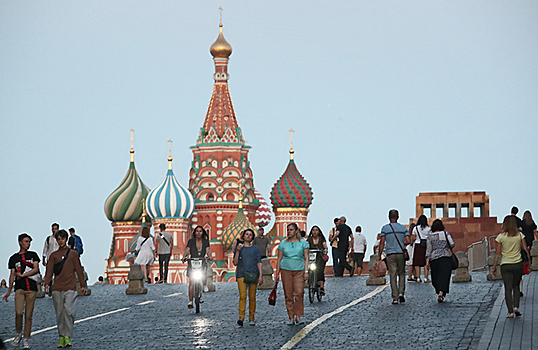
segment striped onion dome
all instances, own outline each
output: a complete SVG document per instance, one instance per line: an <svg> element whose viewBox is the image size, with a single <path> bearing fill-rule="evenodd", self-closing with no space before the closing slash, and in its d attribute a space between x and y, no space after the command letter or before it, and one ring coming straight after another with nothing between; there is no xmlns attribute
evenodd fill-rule
<svg viewBox="0 0 538 350"><path fill-rule="evenodd" d="M149 189L141 180L135 168L133 156L134 150L131 149L131 160L128 172L121 183L109 196L106 200L104 206L105 213L108 219L113 222L132 221L140 221L142 216L143 208L142 200L145 200L149 192Z"/></svg>
<svg viewBox="0 0 538 350"><path fill-rule="evenodd" d="M255 191L255 195L259 202L259 206L257 210L258 217L257 222L258 226L260 227L264 227L268 225L270 223L271 219L271 213L272 215L271 209L267 202L262 195L256 188Z"/></svg>
<svg viewBox="0 0 538 350"><path fill-rule="evenodd" d="M146 201L147 212L152 219L174 218L189 219L194 211L194 199L191 193L177 181L171 168L171 160L169 160L169 168L166 176L159 186L152 190L149 194Z"/></svg>
<svg viewBox="0 0 538 350"><path fill-rule="evenodd" d="M252 229L255 234L257 232L255 226L250 223L248 219L244 214L241 203L237 214L233 221L225 228L220 238L221 242L225 249L230 250L232 246L235 239L239 237L241 232L248 228Z"/></svg>
<svg viewBox="0 0 538 350"><path fill-rule="evenodd" d="M284 173L275 184L272 189L270 198L274 208L290 207L307 208L311 205L313 198L313 194L312 190L307 182L299 172L294 162L293 155L293 149L289 151L291 154L290 161Z"/></svg>

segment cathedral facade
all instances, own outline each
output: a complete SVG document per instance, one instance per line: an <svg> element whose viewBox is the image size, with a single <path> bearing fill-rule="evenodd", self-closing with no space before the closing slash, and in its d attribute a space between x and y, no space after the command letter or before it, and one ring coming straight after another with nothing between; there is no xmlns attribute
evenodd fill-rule
<svg viewBox="0 0 538 350"><path fill-rule="evenodd" d="M141 180L134 166L134 149L131 145L131 159L128 172L121 184L105 201L105 213L113 228L113 237L105 274L110 284L126 284L130 265L125 259L127 253L134 250L142 225L153 225L155 234L159 232L159 225L165 223L167 232L173 235L173 246L167 281L171 283L186 283L186 265L181 261L185 247L195 227L202 226L209 234L213 276L213 281L231 281L235 279L235 268L232 263L233 256L231 248L234 241L244 229L262 227L270 223L271 215L270 208L261 193L254 188L254 178L248 155L250 148L246 143L236 117L228 86L228 64L232 49L231 45L224 39L221 23L217 40L209 48L215 64L214 85L209 105L195 145L190 147L193 153L187 188L176 179L173 171L171 149L168 160L168 171L161 183L151 191ZM276 218L275 226L270 230L274 255L276 255L276 246L285 236L285 224L295 221L305 231L307 212L312 200L312 191L295 166L292 148L290 164L271 192L271 200ZM159 267L157 259L150 270L153 278L159 276ZM274 256L271 261L274 267L275 261Z"/></svg>

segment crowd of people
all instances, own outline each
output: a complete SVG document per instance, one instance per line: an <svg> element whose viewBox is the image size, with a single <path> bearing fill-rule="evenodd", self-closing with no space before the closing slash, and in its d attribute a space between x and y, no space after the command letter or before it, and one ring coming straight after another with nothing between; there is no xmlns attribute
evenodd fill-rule
<svg viewBox="0 0 538 350"><path fill-rule="evenodd" d="M29 349L34 305L40 279L39 265L40 261L46 269L43 279L45 290L52 298L55 310L59 337L58 348L71 346L76 307L76 274L84 294L86 286L80 256L83 252L82 241L73 228L69 229L69 234L55 223L51 227L52 234L46 238L41 259L38 254L30 250L32 239L26 232L18 236L19 251L11 256L8 263L10 272L9 281L2 280L0 287L9 289L3 298L7 302L13 288L15 292L16 335L12 343L14 347L22 341L24 349ZM349 271L349 276L361 275L367 243L360 226L355 227L355 233L346 223L346 217L335 218L327 240L319 226L312 226L308 235L294 222L286 226L286 236L277 247L275 283L282 282L289 325L304 325L304 284L309 278L309 249L317 251L315 262L321 295L325 295L325 267L328 260L328 248L332 249L334 277L343 277L345 269ZM431 282L439 303L444 302L449 290L453 264L452 251L456 243L440 219L435 219L430 227L426 216L422 215L408 228L398 222L399 214L395 208L388 212L389 223L383 226L374 245L374 254L387 265L393 305L405 303L406 281L422 282L421 272L424 268L424 282ZM522 220L517 217L518 209L513 207L510 214L503 219L502 231L496 238L494 265L500 262L509 319L520 316L519 306L523 273L527 273L530 260L530 249L534 240L538 239L537 227L529 210L525 212ZM270 241L262 228L258 228L258 235L251 229L244 230L232 245L233 262L236 267L236 281L239 293L239 317L237 324L242 327L245 321L247 296L249 301L248 325L255 326L257 286L263 283L262 260L272 255ZM148 227L143 227L136 245L137 254L134 263L142 266L146 281L150 282L149 269L155 258L159 257L159 283L167 283L168 265L172 251L172 235L166 231L166 226L161 224L159 233L153 241ZM184 252L184 258L204 258L205 270L211 257L208 233L202 226L196 226ZM190 260L186 271L189 278L189 297L188 308L192 308L194 287L190 276L192 271ZM107 283L101 275L95 285L103 285Z"/></svg>

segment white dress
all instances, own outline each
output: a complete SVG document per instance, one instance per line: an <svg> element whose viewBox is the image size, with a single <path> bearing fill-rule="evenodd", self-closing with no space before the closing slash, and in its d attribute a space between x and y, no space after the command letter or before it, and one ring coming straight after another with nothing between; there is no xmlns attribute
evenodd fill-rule
<svg viewBox="0 0 538 350"><path fill-rule="evenodd" d="M143 237L139 237L137 241L136 250L139 250L139 253L136 259L135 258L134 264L143 265L148 265L153 264L154 260L154 254L155 248L152 236L147 239ZM144 245L142 243L145 241Z"/></svg>

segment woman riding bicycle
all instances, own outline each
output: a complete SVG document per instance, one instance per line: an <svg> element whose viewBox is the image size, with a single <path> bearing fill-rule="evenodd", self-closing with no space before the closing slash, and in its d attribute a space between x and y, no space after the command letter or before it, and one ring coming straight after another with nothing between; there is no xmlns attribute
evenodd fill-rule
<svg viewBox="0 0 538 350"><path fill-rule="evenodd" d="M327 254L328 250L326 240L320 228L316 225L311 228L311 230L307 239L310 249L319 250L323 252L317 252L316 261L316 266L317 280L319 281L320 291L320 295L325 295L324 286L325 279L324 275L324 271L326 262L323 258L323 254Z"/></svg>
<svg viewBox="0 0 538 350"><path fill-rule="evenodd" d="M188 242L186 248L184 252L184 259L189 258L203 258L210 259L210 246L209 242L208 235L204 228L198 225L193 232L192 237ZM192 269L191 262L189 261L187 269L187 275L189 278L189 299L188 308L193 308L194 285L192 280L190 276ZM204 272L206 269L206 264L204 260L204 268Z"/></svg>

